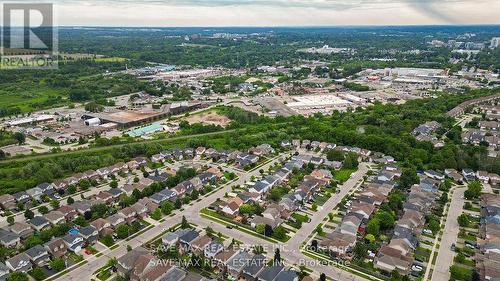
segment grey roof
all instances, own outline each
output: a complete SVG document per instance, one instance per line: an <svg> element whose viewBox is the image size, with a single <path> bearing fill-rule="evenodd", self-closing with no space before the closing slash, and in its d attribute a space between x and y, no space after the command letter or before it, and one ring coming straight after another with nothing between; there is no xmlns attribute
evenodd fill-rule
<svg viewBox="0 0 500 281"><path fill-rule="evenodd" d="M260 191L265 189L268 188L269 184L261 181L257 181L253 187L255 190Z"/></svg>
<svg viewBox="0 0 500 281"><path fill-rule="evenodd" d="M198 232L194 230L191 230L189 231L183 235L179 237L180 240L186 243L190 243L196 239L199 235L199 233Z"/></svg>
<svg viewBox="0 0 500 281"><path fill-rule="evenodd" d="M81 238L84 239L79 235L68 234L61 238L63 239L63 240L69 244L73 244L73 243L77 238Z"/></svg>
<svg viewBox="0 0 500 281"><path fill-rule="evenodd" d="M247 266L243 269L243 272L247 274L255 277L261 270L265 265L266 263L266 259L263 255L259 254L257 255L256 255L249 261Z"/></svg>
<svg viewBox="0 0 500 281"><path fill-rule="evenodd" d="M18 267L19 263L25 261L29 262L29 256L24 253L20 253L7 260L13 267Z"/></svg>
<svg viewBox="0 0 500 281"><path fill-rule="evenodd" d="M213 241L208 245L206 246L205 251L206 254L216 254L221 251L224 247L224 246L222 243Z"/></svg>
<svg viewBox="0 0 500 281"><path fill-rule="evenodd" d="M37 245L33 247L26 250L25 253L30 257L36 257L42 254L47 253L47 251L44 247L40 245Z"/></svg>
<svg viewBox="0 0 500 281"><path fill-rule="evenodd" d="M81 228L79 231L83 236L89 236L93 234L97 229L93 226L89 225L89 226Z"/></svg>
<svg viewBox="0 0 500 281"><path fill-rule="evenodd" d="M197 273L192 272L188 272L187 276L181 281L202 281L209 280Z"/></svg>
<svg viewBox="0 0 500 281"><path fill-rule="evenodd" d="M162 278L160 279L163 281L179 281L185 278L187 274L184 270L177 268L179 267L174 267L168 271L166 275Z"/></svg>
<svg viewBox="0 0 500 281"><path fill-rule="evenodd" d="M29 220L28 219L28 223L34 226L38 226L36 227L42 226L49 223L44 217L40 216L37 216L33 218Z"/></svg>
<svg viewBox="0 0 500 281"><path fill-rule="evenodd" d="M149 253L150 252L146 249L142 247L138 247L128 252L124 255L118 258L118 262L122 265L129 269L131 269L137 259L138 258L142 255Z"/></svg>
<svg viewBox="0 0 500 281"><path fill-rule="evenodd" d="M292 281L299 277L298 276L297 272L296 272L292 270L285 270L287 271L282 271L278 274L274 280L275 281Z"/></svg>
<svg viewBox="0 0 500 281"><path fill-rule="evenodd" d="M107 191L108 192L114 196L118 196L124 193L123 192L121 189L117 188L112 188Z"/></svg>
<svg viewBox="0 0 500 281"><path fill-rule="evenodd" d="M249 265L252 258L253 258L253 254L250 253L245 251L241 251L230 259L227 263L227 266L238 271L245 267Z"/></svg>
<svg viewBox="0 0 500 281"><path fill-rule="evenodd" d="M162 202L166 200L166 196L164 194L160 193L156 193L152 195L149 198L153 201L158 202Z"/></svg>
<svg viewBox="0 0 500 281"><path fill-rule="evenodd" d="M0 241L5 242L3 243L9 244L9 242L19 239L19 236L16 234L10 231L8 231L4 229L0 228Z"/></svg>
<svg viewBox="0 0 500 281"><path fill-rule="evenodd" d="M260 272L258 276L259 280L268 281L273 281L276 277L284 268L283 266L279 265L272 265L274 266L266 267Z"/></svg>
<svg viewBox="0 0 500 281"><path fill-rule="evenodd" d="M162 241L173 241L179 239L179 237L184 235L190 231L189 229L183 229L181 228L177 230L176 231L167 233L166 235L162 237Z"/></svg>

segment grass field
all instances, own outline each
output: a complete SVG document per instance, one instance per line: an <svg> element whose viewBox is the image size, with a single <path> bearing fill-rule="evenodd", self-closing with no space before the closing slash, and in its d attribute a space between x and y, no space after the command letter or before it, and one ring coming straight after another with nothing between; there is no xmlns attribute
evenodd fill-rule
<svg viewBox="0 0 500 281"><path fill-rule="evenodd" d="M4 84L0 89L0 108L20 107L22 113L36 109L41 109L57 105L64 105L67 101L66 99L67 95L64 89L53 89L44 86L32 84L25 84L21 85L13 84Z"/></svg>
<svg viewBox="0 0 500 281"><path fill-rule="evenodd" d="M343 183L344 182L348 180L350 178L351 174L355 172L357 170L355 169L344 169L344 168L338 171L335 171L334 176L335 179Z"/></svg>

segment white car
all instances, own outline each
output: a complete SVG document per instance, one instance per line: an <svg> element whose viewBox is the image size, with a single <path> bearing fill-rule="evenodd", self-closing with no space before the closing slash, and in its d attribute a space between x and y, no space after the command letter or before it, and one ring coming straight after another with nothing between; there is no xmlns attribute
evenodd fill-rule
<svg viewBox="0 0 500 281"><path fill-rule="evenodd" d="M431 235L433 234L431 230L427 229L425 229L422 231L426 234Z"/></svg>
<svg viewBox="0 0 500 281"><path fill-rule="evenodd" d="M411 269L413 270L411 271L414 271L419 272L423 270L423 268L421 266L417 265L413 265Z"/></svg>

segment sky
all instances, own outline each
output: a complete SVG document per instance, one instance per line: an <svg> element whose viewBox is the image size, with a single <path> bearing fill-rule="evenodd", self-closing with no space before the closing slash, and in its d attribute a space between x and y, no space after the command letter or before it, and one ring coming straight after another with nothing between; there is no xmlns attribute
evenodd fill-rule
<svg viewBox="0 0 500 281"><path fill-rule="evenodd" d="M82 1L74 0L52 0L56 5L57 24L64 26L119 26L142 27L205 26L327 26L350 25L424 25L447 24L500 24L500 0L141 0L86 0ZM38 2L31 0L19 0L13 2Z"/></svg>

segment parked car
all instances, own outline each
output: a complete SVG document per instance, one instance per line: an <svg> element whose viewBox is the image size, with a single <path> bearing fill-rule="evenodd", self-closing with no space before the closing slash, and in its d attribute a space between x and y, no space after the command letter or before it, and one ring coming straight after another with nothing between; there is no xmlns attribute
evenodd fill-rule
<svg viewBox="0 0 500 281"><path fill-rule="evenodd" d="M413 265L411 269L413 271L419 272L423 270L423 268L421 266L417 265Z"/></svg>
<svg viewBox="0 0 500 281"><path fill-rule="evenodd" d="M456 246L454 242L451 246L451 250L454 251L456 250Z"/></svg>
<svg viewBox="0 0 500 281"><path fill-rule="evenodd" d="M431 235L433 234L431 230L427 229L425 229L422 231L426 234Z"/></svg>

